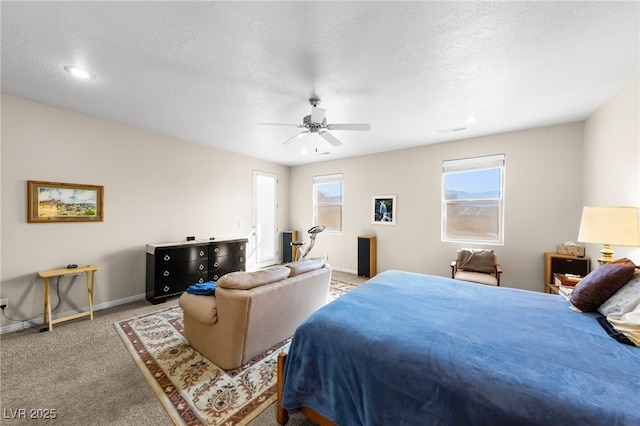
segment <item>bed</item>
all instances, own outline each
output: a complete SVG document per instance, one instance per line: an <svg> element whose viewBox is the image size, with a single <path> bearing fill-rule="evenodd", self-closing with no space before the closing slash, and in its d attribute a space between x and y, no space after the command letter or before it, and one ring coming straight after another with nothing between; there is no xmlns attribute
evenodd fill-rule
<svg viewBox="0 0 640 426"><path fill-rule="evenodd" d="M573 312L568 301L559 296L515 289L485 286L438 277L399 271L386 271L317 311L297 328L287 356L281 358L278 379L278 423L286 423L289 411L302 411L319 424L360 425L497 425L501 424L538 425L640 425L640 348L622 344L609 337L596 320L596 314Z"/></svg>

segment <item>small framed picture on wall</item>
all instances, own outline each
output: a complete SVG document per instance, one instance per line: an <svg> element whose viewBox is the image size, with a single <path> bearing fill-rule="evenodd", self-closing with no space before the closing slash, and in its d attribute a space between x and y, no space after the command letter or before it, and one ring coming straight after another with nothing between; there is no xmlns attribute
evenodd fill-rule
<svg viewBox="0 0 640 426"><path fill-rule="evenodd" d="M396 219L397 210L396 201L396 195L379 195L373 196L372 203L372 224L391 225L396 225Z"/></svg>

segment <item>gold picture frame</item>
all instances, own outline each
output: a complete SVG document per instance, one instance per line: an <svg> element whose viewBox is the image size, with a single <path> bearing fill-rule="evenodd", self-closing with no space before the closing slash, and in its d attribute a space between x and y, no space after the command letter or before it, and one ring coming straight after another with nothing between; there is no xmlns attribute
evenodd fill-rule
<svg viewBox="0 0 640 426"><path fill-rule="evenodd" d="M35 181L27 181L28 215L27 219L29 223L72 222L100 222L104 220L104 187L97 185Z"/></svg>

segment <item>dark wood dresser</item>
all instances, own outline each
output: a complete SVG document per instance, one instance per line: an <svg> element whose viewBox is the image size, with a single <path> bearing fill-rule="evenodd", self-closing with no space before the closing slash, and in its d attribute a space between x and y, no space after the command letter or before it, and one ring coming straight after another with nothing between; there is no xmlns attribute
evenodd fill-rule
<svg viewBox="0 0 640 426"><path fill-rule="evenodd" d="M146 299L153 304L164 302L168 298L182 293L192 284L210 281L216 281L225 274L236 271L244 271L246 267L246 251L247 239L237 239L233 240L200 240L168 243L146 244Z"/></svg>

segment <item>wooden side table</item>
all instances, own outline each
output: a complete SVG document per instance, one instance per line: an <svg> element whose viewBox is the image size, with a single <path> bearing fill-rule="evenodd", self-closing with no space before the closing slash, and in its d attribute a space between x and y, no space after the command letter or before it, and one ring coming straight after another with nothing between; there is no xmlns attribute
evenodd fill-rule
<svg viewBox="0 0 640 426"><path fill-rule="evenodd" d="M62 268L37 272L44 281L44 303L43 324L48 326L49 331L51 332L54 324L73 319L88 316L93 320L93 293L94 289L95 273L99 268L93 265L87 265L87 266L75 268ZM52 319L50 296L49 278L66 276L79 274L85 272L86 278L88 295L89 309L88 311L74 314L56 319Z"/></svg>
<svg viewBox="0 0 640 426"><path fill-rule="evenodd" d="M587 257L579 257L572 255L570 255L548 252L544 254L544 280L545 292L549 293L553 291L549 284L554 284L554 274L559 273L568 273L585 276L590 272L590 259Z"/></svg>

